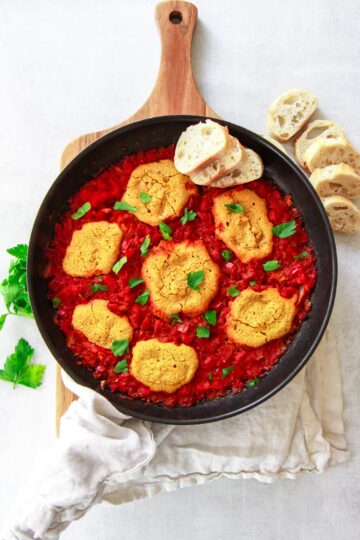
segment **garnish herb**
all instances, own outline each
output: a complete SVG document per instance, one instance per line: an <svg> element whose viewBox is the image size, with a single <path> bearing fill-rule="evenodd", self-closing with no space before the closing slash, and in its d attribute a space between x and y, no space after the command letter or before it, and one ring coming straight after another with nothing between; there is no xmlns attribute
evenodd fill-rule
<svg viewBox="0 0 360 540"><path fill-rule="evenodd" d="M172 230L170 226L163 222L160 222L159 224L159 228L161 232L164 239L169 241L172 240L172 235L171 237Z"/></svg>
<svg viewBox="0 0 360 540"><path fill-rule="evenodd" d="M73 220L77 220L84 216L91 208L91 206L90 202L87 202L82 205L82 206L78 208L76 212L71 215L71 217Z"/></svg>
<svg viewBox="0 0 360 540"><path fill-rule="evenodd" d="M132 288L133 288L140 284L144 282L144 279L140 278L130 278L129 281L129 287Z"/></svg>
<svg viewBox="0 0 360 540"><path fill-rule="evenodd" d="M172 319L172 324L178 323L182 323L182 320L180 316L178 315L180 314L171 314L170 313L169 318Z"/></svg>
<svg viewBox="0 0 360 540"><path fill-rule="evenodd" d="M256 378L250 380L245 383L247 387L249 387L250 388L255 386L260 380L258 377L254 377Z"/></svg>
<svg viewBox="0 0 360 540"><path fill-rule="evenodd" d="M16 345L14 353L9 356L6 360L2 370L0 368L0 379L13 383L14 389L18 383L32 388L36 388L41 385L46 366L30 364L30 361L34 353L34 349L30 345L25 339L21 338Z"/></svg>
<svg viewBox="0 0 360 540"><path fill-rule="evenodd" d="M150 245L150 237L148 234L142 243L140 247L140 252L142 256L146 256L148 253L148 249Z"/></svg>
<svg viewBox="0 0 360 540"><path fill-rule="evenodd" d="M235 297L239 295L240 293L240 291L235 284L227 289L227 294L232 297Z"/></svg>
<svg viewBox="0 0 360 540"><path fill-rule="evenodd" d="M202 271L196 271L194 272L190 272L187 277L187 285L192 289L198 291L200 290L200 286L204 279L204 272Z"/></svg>
<svg viewBox="0 0 360 540"><path fill-rule="evenodd" d="M216 325L217 319L217 317L216 310L209 310L205 312L204 317L207 322L212 325Z"/></svg>
<svg viewBox="0 0 360 540"><path fill-rule="evenodd" d="M113 207L114 209L115 210L133 212L131 213L135 213L137 212L137 208L131 205L125 201L116 201Z"/></svg>
<svg viewBox="0 0 360 540"><path fill-rule="evenodd" d="M263 269L268 272L271 271L273 271L280 268L281 266L281 264L277 261L279 260L270 260L272 261L268 261L263 264Z"/></svg>
<svg viewBox="0 0 360 540"><path fill-rule="evenodd" d="M232 252L228 250L223 250L221 253L222 258L227 262L229 262L232 258Z"/></svg>
<svg viewBox="0 0 360 540"><path fill-rule="evenodd" d="M52 307L53 305L54 309L56 309L60 306L61 300L59 298L55 297L52 300Z"/></svg>
<svg viewBox="0 0 360 540"><path fill-rule="evenodd" d="M182 225L184 225L188 222L190 222L194 220L196 218L197 214L196 212L192 210L188 211L188 210L189 209L185 208L183 216L182 215L180 222L181 220Z"/></svg>
<svg viewBox="0 0 360 540"><path fill-rule="evenodd" d="M123 359L118 362L117 363L114 368L114 372L118 374L119 373L127 373L128 371L128 367L127 360L125 359Z"/></svg>
<svg viewBox="0 0 360 540"><path fill-rule="evenodd" d="M95 294L95 293L100 291L104 291L108 290L108 286L96 283L92 286L91 290L91 294Z"/></svg>
<svg viewBox="0 0 360 540"><path fill-rule="evenodd" d="M196 327L196 336L199 338L209 338L210 334L210 327L206 326L200 326Z"/></svg>
<svg viewBox="0 0 360 540"><path fill-rule="evenodd" d="M303 252L298 255L294 255L294 259L297 260L303 259L307 257L308 256L308 252L305 251Z"/></svg>
<svg viewBox="0 0 360 540"><path fill-rule="evenodd" d="M227 376L234 368L234 365L231 365L231 366L224 368L222 368L222 376L223 378Z"/></svg>
<svg viewBox="0 0 360 540"><path fill-rule="evenodd" d="M250 280L249 283L250 286L255 286L256 285L256 281L252 280Z"/></svg>
<svg viewBox="0 0 360 540"><path fill-rule="evenodd" d="M148 194L144 192L141 192L139 196L139 198L144 204L148 204L151 201L152 197Z"/></svg>
<svg viewBox="0 0 360 540"><path fill-rule="evenodd" d="M230 204L225 204L225 207L231 212L237 214L242 214L244 213L244 209L242 205L237 203L228 203Z"/></svg>
<svg viewBox="0 0 360 540"><path fill-rule="evenodd" d="M126 256L122 256L114 265L113 264L112 271L117 274L122 268L126 263L127 262L127 258Z"/></svg>
<svg viewBox="0 0 360 540"><path fill-rule="evenodd" d="M213 377L212 373L209 373L208 376L208 380L211 381L213 380Z"/></svg>
<svg viewBox="0 0 360 540"><path fill-rule="evenodd" d="M3 297L4 302L7 309L7 313L0 315L0 330L1 330L8 315L16 315L33 318L33 315L28 294L26 278L26 263L28 250L28 246L24 244L20 244L8 249L7 252L16 259L11 261L8 272L8 277L1 282L0 287L0 292Z"/></svg>
<svg viewBox="0 0 360 540"><path fill-rule="evenodd" d="M111 349L115 357L116 356L121 356L125 354L128 350L129 346L129 340L125 339L123 340L114 340L111 346Z"/></svg>
<svg viewBox="0 0 360 540"><path fill-rule="evenodd" d="M295 220L290 220L292 221L285 222L277 225L272 228L272 233L280 238L286 238L296 233L296 224Z"/></svg>
<svg viewBox="0 0 360 540"><path fill-rule="evenodd" d="M144 305L148 302L150 294L150 291L146 290L135 299L135 303L137 303L143 305Z"/></svg>

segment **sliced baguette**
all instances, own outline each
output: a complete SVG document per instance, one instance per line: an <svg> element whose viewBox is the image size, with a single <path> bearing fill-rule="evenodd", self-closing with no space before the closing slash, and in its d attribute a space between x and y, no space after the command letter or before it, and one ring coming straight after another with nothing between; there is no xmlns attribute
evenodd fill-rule
<svg viewBox="0 0 360 540"><path fill-rule="evenodd" d="M351 166L358 175L360 172L360 156L347 139L342 137L337 139L321 139L314 142L308 147L304 154L304 161L307 169L312 172L317 168L322 168L334 164L345 163Z"/></svg>
<svg viewBox="0 0 360 540"><path fill-rule="evenodd" d="M243 151L241 144L235 137L229 136L228 145L225 153L219 158L213 161L201 171L190 176L191 179L195 184L204 186L207 185L221 177L226 175L233 171L241 162Z"/></svg>
<svg viewBox="0 0 360 540"><path fill-rule="evenodd" d="M287 141L297 133L312 115L315 111L319 102L316 97L308 91L299 89L291 89L278 97L268 110L268 128L271 135L282 141Z"/></svg>
<svg viewBox="0 0 360 540"><path fill-rule="evenodd" d="M314 170L309 179L315 189L320 197L326 197L336 195L340 195L349 198L355 198L360 196L360 177L350 165L344 163L340 163L322 168L318 168Z"/></svg>
<svg viewBox="0 0 360 540"><path fill-rule="evenodd" d="M305 168L304 154L308 147L317 140L322 139L336 139L342 137L346 137L345 131L340 125L333 121L329 120L315 120L307 125L306 129L303 132L297 139L295 143L295 156L298 162Z"/></svg>
<svg viewBox="0 0 360 540"><path fill-rule="evenodd" d="M189 126L181 135L177 143L175 151L174 163L177 170L183 174L189 175L197 173L211 162L222 156L226 149L228 141L228 129L217 123L207 119L206 122Z"/></svg>
<svg viewBox="0 0 360 540"><path fill-rule="evenodd" d="M239 166L234 169L231 173L221 178L210 184L210 187L221 188L225 188L249 182L258 179L262 176L264 169L263 163L259 155L251 149L245 148L246 159L242 160Z"/></svg>
<svg viewBox="0 0 360 540"><path fill-rule="evenodd" d="M280 150L287 155L287 152L285 148L280 142L273 138L268 136L263 135L263 139L264 138L270 142Z"/></svg>
<svg viewBox="0 0 360 540"><path fill-rule="evenodd" d="M334 231L345 233L354 233L360 230L360 211L355 204L345 197L338 195L333 195L322 200L331 225Z"/></svg>

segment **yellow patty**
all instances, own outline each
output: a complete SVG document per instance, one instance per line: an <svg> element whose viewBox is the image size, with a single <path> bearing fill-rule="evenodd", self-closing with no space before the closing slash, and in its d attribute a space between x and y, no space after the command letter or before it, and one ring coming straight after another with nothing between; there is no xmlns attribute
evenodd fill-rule
<svg viewBox="0 0 360 540"><path fill-rule="evenodd" d="M122 199L137 209L135 215L140 221L150 225L157 226L160 222L170 218L174 218L182 214L182 211L191 195L196 193L197 189L195 185L191 183L190 179L176 170L171 160L160 160L162 161L140 165L133 171L128 182L127 187ZM143 202L140 198L140 194L145 194L152 199L148 202Z"/></svg>
<svg viewBox="0 0 360 540"><path fill-rule="evenodd" d="M142 268L142 276L148 289L151 293L150 298L155 312L161 317L166 318L170 315L182 312L190 316L196 316L204 312L217 292L219 277L219 268L211 259L202 241L198 240L193 242L185 241L180 243L166 242L161 242L158 247L152 250L145 261ZM204 275L198 291L188 287L188 274L199 271L203 271Z"/></svg>
<svg viewBox="0 0 360 540"><path fill-rule="evenodd" d="M213 213L216 226L216 234L237 256L242 262L246 263L253 259L261 259L269 255L272 250L272 225L267 216L267 210L265 201L252 191L248 189L239 191L235 190L229 190L214 199ZM225 205L234 203L242 205L244 212L240 214L231 212Z"/></svg>
<svg viewBox="0 0 360 540"><path fill-rule="evenodd" d="M240 292L240 293L232 303L227 318L227 324L226 328L228 337L236 343L241 345L245 345L251 347L259 347L267 342L285 335L291 330L293 320L296 313L296 295L289 299L282 297L275 288L269 288L261 292L256 292L250 288Z"/></svg>
<svg viewBox="0 0 360 540"><path fill-rule="evenodd" d="M74 328L84 334L90 342L105 348L110 349L113 341L126 339L130 341L132 339L133 331L127 317L117 315L108 309L106 300L97 299L85 304L77 305L74 310L72 318L72 323Z"/></svg>
<svg viewBox="0 0 360 540"><path fill-rule="evenodd" d="M190 346L159 342L156 338L145 341L139 341L132 350L133 355L130 367L130 373L139 381L154 391L160 391L172 393L182 386L190 382L194 375L198 366L198 359L196 351Z"/></svg>
<svg viewBox="0 0 360 540"><path fill-rule="evenodd" d="M86 223L82 228L73 232L72 238L67 250L62 264L64 272L73 277L90 277L99 274L103 274L110 273L114 264L117 259L122 238L122 231L116 223L109 223L104 221Z"/></svg>

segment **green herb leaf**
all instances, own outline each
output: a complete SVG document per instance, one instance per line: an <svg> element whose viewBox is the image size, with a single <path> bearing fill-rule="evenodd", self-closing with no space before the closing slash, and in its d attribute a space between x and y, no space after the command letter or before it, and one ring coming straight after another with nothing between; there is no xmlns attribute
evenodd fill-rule
<svg viewBox="0 0 360 540"><path fill-rule="evenodd" d="M250 286L255 286L256 285L256 281L252 280L250 280L249 283Z"/></svg>
<svg viewBox="0 0 360 540"><path fill-rule="evenodd" d="M135 299L135 303L137 303L143 305L144 305L148 302L150 294L150 291L146 290Z"/></svg>
<svg viewBox="0 0 360 540"><path fill-rule="evenodd" d="M148 204L151 201L152 197L148 194L144 192L141 192L139 196L139 198L144 204Z"/></svg>
<svg viewBox="0 0 360 540"><path fill-rule="evenodd" d="M183 216L182 215L180 222L181 220L182 225L184 225L188 222L190 222L194 220L196 218L197 214L196 212L192 210L188 211L188 210L189 209L185 208Z"/></svg>
<svg viewBox="0 0 360 540"><path fill-rule="evenodd" d="M19 244L15 246L7 249L7 253L8 253L18 259L23 260L21 261L26 261L28 252L28 246L25 244Z"/></svg>
<svg viewBox="0 0 360 540"><path fill-rule="evenodd" d="M200 326L196 327L196 336L199 338L209 338L210 336L210 327L206 326Z"/></svg>
<svg viewBox="0 0 360 540"><path fill-rule="evenodd" d="M272 228L272 233L280 238L286 238L296 233L296 223L295 219L287 222L285 222L277 225Z"/></svg>
<svg viewBox="0 0 360 540"><path fill-rule="evenodd" d="M164 239L167 240L172 240L172 235L171 237L172 230L170 226L163 222L160 222L159 224L159 228L161 232Z"/></svg>
<svg viewBox="0 0 360 540"><path fill-rule="evenodd" d="M227 289L227 294L232 297L235 297L239 295L240 293L240 291L235 284Z"/></svg>
<svg viewBox="0 0 360 540"><path fill-rule="evenodd" d="M55 297L53 298L52 299L52 307L53 305L54 309L56 309L60 306L61 300L59 298Z"/></svg>
<svg viewBox="0 0 360 540"><path fill-rule="evenodd" d="M204 271L197 271L193 272L190 272L187 277L187 285L192 289L198 291L200 290L200 287L199 287L202 283L204 279Z"/></svg>
<svg viewBox="0 0 360 540"><path fill-rule="evenodd" d="M91 294L93 294L100 291L104 291L108 290L108 286L96 283L92 286L91 290Z"/></svg>
<svg viewBox="0 0 360 540"><path fill-rule="evenodd" d="M150 245L150 237L148 234L142 243L140 247L140 252L142 256L146 256L148 253L148 249Z"/></svg>
<svg viewBox="0 0 360 540"><path fill-rule="evenodd" d="M172 319L172 324L178 323L182 323L182 320L180 316L178 315L180 314L172 314L168 316L170 317L168 318Z"/></svg>
<svg viewBox="0 0 360 540"><path fill-rule="evenodd" d="M242 214L244 213L244 209L242 205L237 203L228 203L230 204L225 204L225 207L231 212L237 214Z"/></svg>
<svg viewBox="0 0 360 540"><path fill-rule="evenodd" d="M305 251L299 254L300 255L295 255L294 258L296 260L300 260L306 258L308 256L308 252Z"/></svg>
<svg viewBox="0 0 360 540"><path fill-rule="evenodd" d="M231 366L224 368L222 368L222 376L223 378L227 376L234 368L234 365L231 365Z"/></svg>
<svg viewBox="0 0 360 540"><path fill-rule="evenodd" d="M91 208L91 206L90 202L86 202L79 208L78 208L76 212L71 215L71 217L73 220L77 220L84 216Z"/></svg>
<svg viewBox="0 0 360 540"><path fill-rule="evenodd" d="M115 209L113 210L123 211L127 211L132 213L136 213L137 212L137 208L131 205L125 201L116 201L113 207Z"/></svg>
<svg viewBox="0 0 360 540"><path fill-rule="evenodd" d="M281 267L280 263L276 260L270 260L272 261L267 261L267 262L263 264L263 269L268 272L271 271L281 268Z"/></svg>
<svg viewBox="0 0 360 540"><path fill-rule="evenodd" d="M222 258L226 261L229 262L232 258L233 256L231 251L227 250L223 250L221 253Z"/></svg>
<svg viewBox="0 0 360 540"><path fill-rule="evenodd" d="M129 281L129 287L132 288L133 288L140 284L144 282L144 279L140 278L130 278Z"/></svg>
<svg viewBox="0 0 360 540"><path fill-rule="evenodd" d="M123 359L119 361L114 368L114 372L119 374L120 373L127 373L128 371L128 364L126 359Z"/></svg>
<svg viewBox="0 0 360 540"><path fill-rule="evenodd" d="M116 356L121 356L125 354L129 347L129 340L125 339L123 340L114 340L111 346L111 349L115 357Z"/></svg>
<svg viewBox="0 0 360 540"><path fill-rule="evenodd" d="M247 387L249 387L250 388L255 386L260 380L258 377L253 378L255 379L250 380L245 383Z"/></svg>
<svg viewBox="0 0 360 540"><path fill-rule="evenodd" d="M213 375L214 374L210 373L208 375L208 380L211 381L213 380Z"/></svg>
<svg viewBox="0 0 360 540"><path fill-rule="evenodd" d="M216 310L209 310L205 312L204 317L207 322L212 325L216 325L217 319L217 317Z"/></svg>
<svg viewBox="0 0 360 540"><path fill-rule="evenodd" d="M112 271L117 274L122 268L126 263L127 262L127 258L126 256L122 256L114 265L113 264Z"/></svg>
<svg viewBox="0 0 360 540"><path fill-rule="evenodd" d="M8 314L6 313L0 316L0 331L3 327Z"/></svg>
<svg viewBox="0 0 360 540"><path fill-rule="evenodd" d="M2 370L0 368L0 379L13 383L14 387L18 384L34 388L36 388L41 385L43 376L45 369L45 365L33 365L29 363L34 353L34 349L30 345L25 339L21 338L16 345L14 353L9 356L6 360Z"/></svg>

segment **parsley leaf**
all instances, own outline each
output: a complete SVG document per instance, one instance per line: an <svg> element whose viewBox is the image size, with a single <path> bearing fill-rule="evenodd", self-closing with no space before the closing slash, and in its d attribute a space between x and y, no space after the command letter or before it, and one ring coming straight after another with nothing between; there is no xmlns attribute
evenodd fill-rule
<svg viewBox="0 0 360 540"><path fill-rule="evenodd" d="M126 256L122 256L114 265L113 264L112 271L117 274L126 263L127 262L127 258Z"/></svg>
<svg viewBox="0 0 360 540"><path fill-rule="evenodd" d="M240 291L235 284L227 289L227 294L232 297L235 297L239 295L240 293Z"/></svg>
<svg viewBox="0 0 360 540"><path fill-rule="evenodd" d="M296 224L295 220L290 220L292 221L285 222L277 225L272 228L272 233L280 238L286 238L296 233Z"/></svg>
<svg viewBox="0 0 360 540"><path fill-rule="evenodd" d="M151 201L152 197L148 194L144 192L141 192L139 196L139 198L144 204L148 204Z"/></svg>
<svg viewBox="0 0 360 540"><path fill-rule="evenodd" d="M270 260L272 261L268 261L263 264L263 269L268 272L271 271L281 268L281 264L277 261L279 260Z"/></svg>
<svg viewBox="0 0 360 540"><path fill-rule="evenodd" d="M128 366L127 361L126 359L122 359L115 365L114 370L115 373L127 373L128 371Z"/></svg>
<svg viewBox="0 0 360 540"><path fill-rule="evenodd" d="M172 314L168 316L170 317L168 318L172 319L172 324L178 323L182 323L182 320L180 316L178 315L180 314Z"/></svg>
<svg viewBox="0 0 360 540"><path fill-rule="evenodd" d="M28 246L25 244L19 244L15 246L7 249L7 253L8 253L14 257L23 261L26 261L28 252Z"/></svg>
<svg viewBox="0 0 360 540"><path fill-rule="evenodd" d="M114 340L111 346L111 349L115 357L116 356L121 356L125 354L129 347L129 340L125 339L123 340Z"/></svg>
<svg viewBox="0 0 360 540"><path fill-rule="evenodd" d="M250 388L255 386L260 380L258 377L254 377L256 378L249 380L245 383L246 385L246 387Z"/></svg>
<svg viewBox="0 0 360 540"><path fill-rule="evenodd" d="M0 316L0 330L2 329L6 320L8 314L7 313Z"/></svg>
<svg viewBox="0 0 360 540"><path fill-rule="evenodd" d="M227 376L234 368L234 365L231 365L231 366L224 368L222 368L222 376L223 378Z"/></svg>
<svg viewBox="0 0 360 540"><path fill-rule="evenodd" d="M197 214L196 212L192 210L188 211L188 210L189 209L185 208L183 216L182 215L180 222L181 220L182 225L184 225L188 222L190 222L194 220L196 218Z"/></svg>
<svg viewBox="0 0 360 540"><path fill-rule="evenodd" d="M256 281L252 280L250 280L249 283L250 286L255 286L256 285Z"/></svg>
<svg viewBox="0 0 360 540"><path fill-rule="evenodd" d="M150 245L150 237L148 234L142 243L140 247L140 252L142 256L146 256L148 253L148 249Z"/></svg>
<svg viewBox="0 0 360 540"><path fill-rule="evenodd" d="M45 369L45 365L34 365L29 363L34 353L34 349L30 345L25 339L21 338L16 345L14 353L9 356L6 360L2 370L0 368L0 379L13 383L14 389L17 384L21 384L32 388L36 388L41 385Z"/></svg>
<svg viewBox="0 0 360 540"><path fill-rule="evenodd" d="M212 373L209 373L208 376L208 380L211 381L213 380L213 377Z"/></svg>
<svg viewBox="0 0 360 540"><path fill-rule="evenodd" d="M244 213L244 209L242 205L237 203L228 203L230 204L225 204L225 207L231 212L237 214L242 214Z"/></svg>
<svg viewBox="0 0 360 540"><path fill-rule="evenodd" d="M187 285L192 289L198 291L200 290L200 286L204 279L204 271L197 271L193 272L190 272L187 277Z"/></svg>
<svg viewBox="0 0 360 540"><path fill-rule="evenodd" d="M55 297L53 298L52 299L52 307L53 305L54 309L56 309L60 306L61 302L61 300L59 298Z"/></svg>
<svg viewBox="0 0 360 540"><path fill-rule="evenodd" d="M196 336L199 338L209 338L210 334L210 327L208 326L200 326L196 327Z"/></svg>
<svg viewBox="0 0 360 540"><path fill-rule="evenodd" d="M294 255L294 259L297 260L303 259L307 257L308 256L308 252L305 251L303 252L298 255Z"/></svg>
<svg viewBox="0 0 360 540"><path fill-rule="evenodd" d="M144 279L140 278L130 278L129 281L129 287L132 288L133 288L140 284L144 282Z"/></svg>
<svg viewBox="0 0 360 540"><path fill-rule="evenodd" d="M82 205L82 206L78 208L76 212L71 215L71 217L73 220L77 220L84 216L91 208L91 206L90 202L87 202Z"/></svg>
<svg viewBox="0 0 360 540"><path fill-rule="evenodd" d="M159 228L161 232L164 239L167 240L172 240L172 235L171 237L172 230L170 226L163 222L160 222L159 224Z"/></svg>
<svg viewBox="0 0 360 540"><path fill-rule="evenodd" d="M207 322L212 325L216 325L217 319L217 317L216 310L209 310L205 312L204 317Z"/></svg>
<svg viewBox="0 0 360 540"><path fill-rule="evenodd" d="M104 291L108 290L108 286L96 283L92 286L91 290L91 294L95 294L95 293L100 291Z"/></svg>
<svg viewBox="0 0 360 540"><path fill-rule="evenodd" d="M232 256L232 252L229 250L223 250L221 253L222 258L227 262L231 260L233 255Z"/></svg>
<svg viewBox="0 0 360 540"><path fill-rule="evenodd" d="M144 305L148 302L150 294L150 291L146 290L135 299L135 303L137 303L143 305Z"/></svg>
<svg viewBox="0 0 360 540"><path fill-rule="evenodd" d="M113 207L114 210L125 211L135 213L137 212L137 208L131 205L125 201L116 201Z"/></svg>

